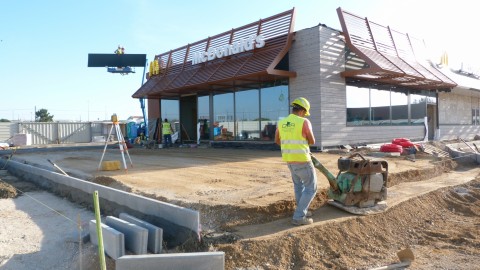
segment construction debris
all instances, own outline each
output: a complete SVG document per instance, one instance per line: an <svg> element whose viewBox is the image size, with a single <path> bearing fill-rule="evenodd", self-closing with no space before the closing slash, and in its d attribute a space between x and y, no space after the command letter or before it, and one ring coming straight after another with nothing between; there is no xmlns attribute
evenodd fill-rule
<svg viewBox="0 0 480 270"><path fill-rule="evenodd" d="M401 263L396 263L371 269L369 270L384 270L403 269L411 265L415 258L413 253L411 249L407 248L396 253L399 258Z"/></svg>

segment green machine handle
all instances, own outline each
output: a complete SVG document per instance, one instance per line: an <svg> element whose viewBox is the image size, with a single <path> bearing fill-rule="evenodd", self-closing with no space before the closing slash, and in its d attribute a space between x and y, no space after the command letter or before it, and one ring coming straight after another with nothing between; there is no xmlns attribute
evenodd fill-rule
<svg viewBox="0 0 480 270"><path fill-rule="evenodd" d="M332 191L338 191L337 179L336 178L330 171L323 166L316 157L311 154L311 159L314 166L316 168L326 177L331 187Z"/></svg>

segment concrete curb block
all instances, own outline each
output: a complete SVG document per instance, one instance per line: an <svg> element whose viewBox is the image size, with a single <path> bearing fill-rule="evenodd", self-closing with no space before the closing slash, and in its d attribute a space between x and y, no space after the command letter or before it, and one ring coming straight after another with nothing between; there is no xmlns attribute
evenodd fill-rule
<svg viewBox="0 0 480 270"><path fill-rule="evenodd" d="M118 218L110 216L107 216L106 219L105 224L120 232L124 234L125 242L125 248L135 254L147 254L148 230L134 224Z"/></svg>
<svg viewBox="0 0 480 270"><path fill-rule="evenodd" d="M63 151L67 150L69 151L74 150L97 149L103 149L105 146L105 142L100 143L86 143L66 144L58 145L54 144L37 146L39 145L31 146L21 146L13 147L2 150L0 150L0 154L11 154L12 152L19 153L29 153L44 152ZM107 144L107 149L115 149L118 145L118 143L113 143L111 142Z"/></svg>
<svg viewBox="0 0 480 270"><path fill-rule="evenodd" d="M148 230L148 240L147 249L151 252L155 254L157 254L161 253L162 249L163 237L163 229L160 228L154 225L144 221L136 218L126 213L120 213L119 218L126 221L134 224Z"/></svg>
<svg viewBox="0 0 480 270"><path fill-rule="evenodd" d="M102 230L103 242L104 250L107 255L116 260L121 257L125 255L125 247L124 234L102 223L101 226ZM98 246L98 238L96 228L96 220L90 220L89 225L90 239L93 245Z"/></svg>
<svg viewBox="0 0 480 270"><path fill-rule="evenodd" d="M466 143L472 143L475 147L477 143L478 144L480 145L480 141L471 141L473 142L462 143L458 143L450 144L446 145L447 150L454 159L458 162L467 163L471 162L475 162L480 165L480 153L474 152L472 149L472 152L467 152L459 150L458 149L463 147L464 148L468 148L468 146L473 147Z"/></svg>
<svg viewBox="0 0 480 270"><path fill-rule="evenodd" d="M125 212L158 226L163 229L163 236L172 247L182 244L193 237L200 240L200 216L198 211L193 210L130 193L108 187L43 169L29 165L10 160L7 165L6 168L11 174L36 184L41 187L52 191L68 198L76 202L84 203L93 208L93 194L96 189L99 194L100 202L102 213L118 217L120 213ZM1 164L5 163L5 160L0 160Z"/></svg>
<svg viewBox="0 0 480 270"><path fill-rule="evenodd" d="M120 257L116 262L116 270L129 270L133 269L152 270L224 270L225 264L225 252L199 252L197 253L183 253L167 254L145 255L129 255Z"/></svg>

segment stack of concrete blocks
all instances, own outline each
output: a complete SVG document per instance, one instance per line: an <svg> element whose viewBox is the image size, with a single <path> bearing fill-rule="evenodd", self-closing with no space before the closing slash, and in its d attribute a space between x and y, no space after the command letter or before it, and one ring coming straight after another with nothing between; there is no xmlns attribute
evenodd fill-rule
<svg viewBox="0 0 480 270"><path fill-rule="evenodd" d="M163 235L163 230L160 228L156 226L142 220L134 217L125 213L120 213L119 217L121 219L141 227L146 229L147 231L148 229L148 240L147 249L152 253L157 254L161 253L162 249Z"/></svg>
<svg viewBox="0 0 480 270"><path fill-rule="evenodd" d="M103 244L105 253L110 257L115 260L125 255L125 245L124 234L102 223L101 225L103 240ZM96 220L92 220L89 222L90 240L94 245L98 246L98 238L96 228Z"/></svg>
<svg viewBox="0 0 480 270"><path fill-rule="evenodd" d="M146 254L147 252L148 234L148 230L136 225L115 217L111 216L107 216L105 221L106 225L124 234L125 242L125 249L130 251L134 254Z"/></svg>
<svg viewBox="0 0 480 270"><path fill-rule="evenodd" d="M130 251L134 254L147 254L147 249L156 254L160 253L162 249L163 235L163 230L156 226L134 217L125 213L121 213L119 218L111 216L107 216L105 220L105 224L102 223L102 231L104 242L104 248L107 255L116 260L117 259L125 254L125 249ZM94 245L98 245L98 241L96 229L96 223L94 219L90 221L89 229L91 237L91 241Z"/></svg>
<svg viewBox="0 0 480 270"><path fill-rule="evenodd" d="M163 231L161 228L139 219L125 213L120 213L120 219L112 216L107 216L105 220L105 224L101 223L105 253L116 261L116 270L139 269L145 270L152 269L160 270L164 269L173 270L186 270L190 269L200 270L204 269L223 270L225 265L224 252L173 253L171 254L158 254L162 251ZM98 245L98 239L96 231L96 224L95 220L91 220L89 225L90 237L91 241L94 245ZM125 255L125 250L129 251L137 255ZM147 254L147 250L149 251L155 254Z"/></svg>
<svg viewBox="0 0 480 270"><path fill-rule="evenodd" d="M14 147L15 146L20 146L31 145L32 143L32 139L31 134L19 133L17 134L15 134L12 139Z"/></svg>

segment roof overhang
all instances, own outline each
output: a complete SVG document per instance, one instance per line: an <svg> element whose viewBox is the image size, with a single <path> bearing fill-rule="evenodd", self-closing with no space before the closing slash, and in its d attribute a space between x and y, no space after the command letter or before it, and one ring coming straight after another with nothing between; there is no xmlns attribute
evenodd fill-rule
<svg viewBox="0 0 480 270"><path fill-rule="evenodd" d="M347 55L347 62L349 58L354 59L357 57L364 61L363 66L356 60L356 64L350 65L351 68L341 73L341 76L353 81L353 80L372 81L381 84L388 84L412 89L425 90L439 90L450 89L458 85L444 74L432 66L427 60L425 56L425 46L422 40L411 37L407 34L393 30L388 26L383 26L351 13L338 8L337 11L348 49L352 56Z"/></svg>
<svg viewBox="0 0 480 270"><path fill-rule="evenodd" d="M296 76L296 73L280 67L285 65L281 62L287 54L294 37L294 21L295 9L290 10L258 21L208 38L156 56L159 66L157 71L147 75L147 82L131 96L135 98L161 98L176 97L198 93L223 92L228 92L244 88L248 89L257 88L264 83ZM230 53L223 57L221 51L246 42L255 42L255 37L261 37L255 45L238 53ZM212 60L206 60L209 55L213 55ZM157 75L150 75L154 73L160 73ZM263 39L264 45L260 46ZM199 55L204 58L199 60Z"/></svg>
<svg viewBox="0 0 480 270"><path fill-rule="evenodd" d="M480 92L480 76L470 72L459 69L455 69L447 66L440 66L439 69L445 74L451 78L458 84L455 88L456 89L462 89L471 91L476 92Z"/></svg>

